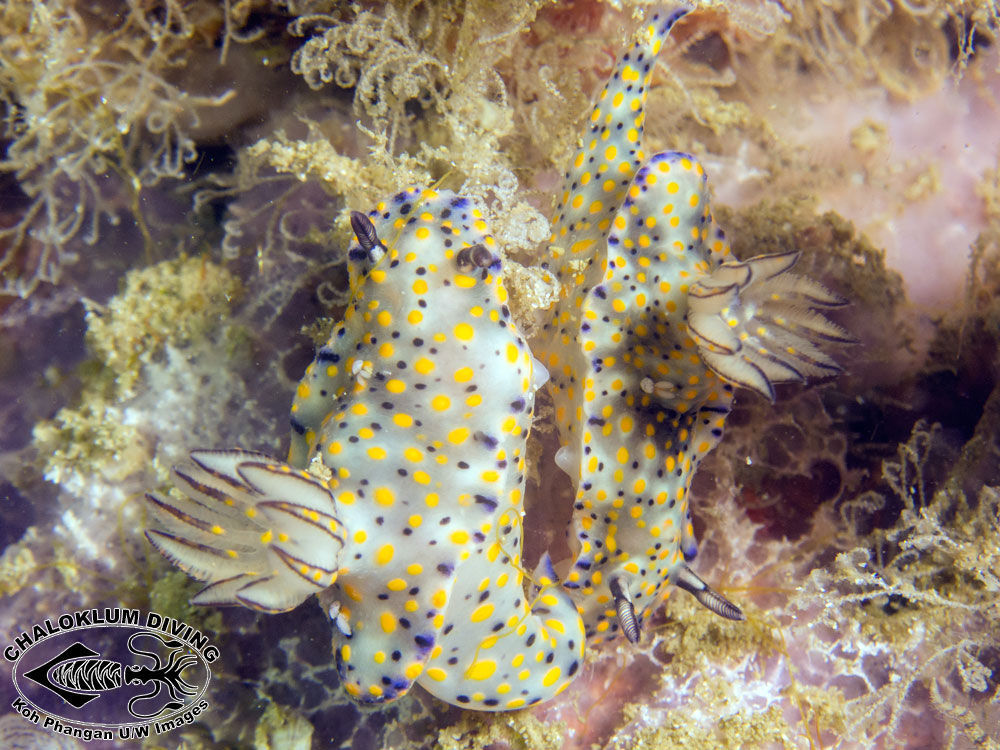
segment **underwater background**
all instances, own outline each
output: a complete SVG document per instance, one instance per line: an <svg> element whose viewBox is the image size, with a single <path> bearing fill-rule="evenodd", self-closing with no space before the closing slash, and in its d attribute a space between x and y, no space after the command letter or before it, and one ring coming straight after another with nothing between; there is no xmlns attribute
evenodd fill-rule
<svg viewBox="0 0 1000 750"><path fill-rule="evenodd" d="M636 647L620 640L590 652L579 678L556 700L527 711L489 715L447 707L419 689L382 709L360 710L338 686L328 615L311 601L284 615L194 607L186 602L201 587L157 555L145 539L144 493L170 490L170 469L194 448L236 445L282 457L288 449L288 408L302 372L345 308L350 209L366 210L407 186L436 183L480 201L503 253L513 316L530 337L556 294L544 271L556 193L594 95L652 4L640 2L326 2L322 0L3 0L0 10L0 635L5 645L29 624L75 609L122 606L162 612L209 633L221 650L208 695L211 708L194 724L146 741L144 747L363 748L1000 748L1000 86L1000 10L990 1L818 0L703 2L677 25L659 60L646 108L647 152L676 149L696 154L710 176L716 215L739 258L798 249L800 270L851 300L832 316L859 341L834 353L845 372L835 379L778 387L776 403L741 389L722 440L695 475L691 501L701 550L692 567L744 610L746 622L725 622L686 597L672 597ZM547 550L564 561L573 488L553 463L557 443L550 402L540 396L529 448L524 557L528 568ZM6 661L0 665L0 747L70 748L84 743L37 729L9 710L15 694Z"/></svg>

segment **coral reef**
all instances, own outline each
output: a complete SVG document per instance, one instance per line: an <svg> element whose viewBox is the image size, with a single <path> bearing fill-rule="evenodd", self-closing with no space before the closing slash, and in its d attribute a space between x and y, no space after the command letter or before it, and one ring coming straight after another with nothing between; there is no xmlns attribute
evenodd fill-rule
<svg viewBox="0 0 1000 750"><path fill-rule="evenodd" d="M11 201L19 203L17 214L6 214L0 237L0 293L27 296L42 282L58 283L66 265L77 260L70 241L82 234L86 245L94 245L100 237L102 219L117 224L125 211L140 228L147 258L156 250L143 210L143 190L167 178L182 178L185 166L198 157L192 133L199 127L199 111L223 104L233 92L200 96L169 81L169 71L183 64L191 41L208 25L222 21L205 3L188 12L175 2L163 6L138 0L126 4L112 26L98 8L59 0L33 0L29 3L5 2L0 8L0 24L4 30L0 53L0 100L4 109L3 136L7 141L0 171L13 174L18 191L10 190Z"/></svg>
<svg viewBox="0 0 1000 750"><path fill-rule="evenodd" d="M680 24L653 75L646 125L649 152L675 148L695 154L713 178L713 211L740 257L800 250L800 271L836 288L854 301L837 319L857 338L841 378L818 386L778 385L775 405L741 390L721 444L703 463L691 487L693 523L702 545L693 567L745 610L747 623L726 624L677 596L650 619L639 648L615 643L590 655L577 682L549 706L492 718L446 709L423 693L365 714L337 697L330 622L316 608L268 618L200 610L184 603L195 591L143 548L138 496L149 487L165 491L169 468L194 447L234 443L280 455L290 394L312 356L312 338L325 340L346 302L348 214L410 184L435 182L480 201L503 253L514 321L531 336L555 294L541 273L559 177L592 99L643 12L640 3L579 0L559 4L463 2L190 2L11 1L0 4L0 266L6 298L0 304L3 531L0 632L6 638L37 615L106 602L161 607L189 620L204 616L225 650L203 722L161 739L192 747L276 745L285 739L318 747L824 747L995 747L998 742L997 541L1000 201L995 116L1000 86L996 3L879 1L707 2ZM527 456L526 566L547 550L568 559L564 536L572 509L571 487L554 467L554 407L542 396ZM54 742L8 714L0 735L35 746ZM0 668L0 699L12 696L7 665Z"/></svg>

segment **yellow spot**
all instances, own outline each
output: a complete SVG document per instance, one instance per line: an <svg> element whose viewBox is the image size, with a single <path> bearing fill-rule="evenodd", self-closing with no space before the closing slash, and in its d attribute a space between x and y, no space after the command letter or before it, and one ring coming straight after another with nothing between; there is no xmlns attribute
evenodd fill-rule
<svg viewBox="0 0 1000 750"><path fill-rule="evenodd" d="M413 563L406 567L406 572L410 575L415 576L420 575L423 571L422 565L418 563ZM411 524L412 526L412 519Z"/></svg>
<svg viewBox="0 0 1000 750"><path fill-rule="evenodd" d="M341 656L344 661L350 661L351 657L351 649L349 644L345 644L341 646Z"/></svg>
<svg viewBox="0 0 1000 750"><path fill-rule="evenodd" d="M399 578L395 578L387 582L386 586L389 590L394 591L400 591L404 590L408 586L405 580Z"/></svg>
<svg viewBox="0 0 1000 750"><path fill-rule="evenodd" d="M402 427L409 427L413 425L413 420L411 416L407 414L398 413L393 416L393 420L396 425Z"/></svg>
<svg viewBox="0 0 1000 750"><path fill-rule="evenodd" d="M413 478L416 482L421 484L426 485L430 483L431 479L430 475L426 472L422 470L418 470L413 473Z"/></svg>
<svg viewBox="0 0 1000 750"><path fill-rule="evenodd" d="M465 341L471 340L475 334L474 328L469 323L459 323L454 327L453 332L456 338Z"/></svg>
<svg viewBox="0 0 1000 750"><path fill-rule="evenodd" d="M466 676L471 680L484 680L493 675L497 667L496 662L490 659L481 659L473 663L466 672Z"/></svg>
<svg viewBox="0 0 1000 750"><path fill-rule="evenodd" d="M489 602L486 602L477 607L470 616L470 620L475 623L481 622L489 618L493 613L495 608L493 604Z"/></svg>
<svg viewBox="0 0 1000 750"><path fill-rule="evenodd" d="M419 295L425 294L428 289L428 285L424 279L418 279L413 283L412 288L413 292Z"/></svg>
<svg viewBox="0 0 1000 750"><path fill-rule="evenodd" d="M394 347L390 342L386 342L381 344L378 351L380 356L384 358L392 357L394 353Z"/></svg>
<svg viewBox="0 0 1000 750"><path fill-rule="evenodd" d="M381 460L385 458L387 454L386 450L384 448L377 446L373 446L366 451L369 457L375 460Z"/></svg>
<svg viewBox="0 0 1000 750"><path fill-rule="evenodd" d="M354 535L354 541L357 543L361 543L365 542L367 538L367 533L363 530L357 530Z"/></svg>
<svg viewBox="0 0 1000 750"><path fill-rule="evenodd" d="M629 458L629 452L624 446L620 446L616 454L617 462L624 464L628 462Z"/></svg>
<svg viewBox="0 0 1000 750"><path fill-rule="evenodd" d="M543 678L543 684L546 688L552 685L561 677L561 668L558 666L554 666L548 671Z"/></svg>
<svg viewBox="0 0 1000 750"><path fill-rule="evenodd" d="M453 543L461 545L466 544L469 540L469 533L463 530L458 530L451 533L449 537Z"/></svg>
<svg viewBox="0 0 1000 750"><path fill-rule="evenodd" d="M420 227L416 230L415 235L417 239L422 240L427 239L430 235L430 230L426 227Z"/></svg>
<svg viewBox="0 0 1000 750"><path fill-rule="evenodd" d="M398 379L394 378L386 381L386 389L392 393L398 394L403 392L406 388L405 383Z"/></svg>
<svg viewBox="0 0 1000 750"><path fill-rule="evenodd" d="M394 548L391 543L387 543L379 548L376 553L375 559L377 564L382 565L388 564L393 559L394 553Z"/></svg>
<svg viewBox="0 0 1000 750"><path fill-rule="evenodd" d="M379 487L375 489L375 502L380 505L388 507L393 505L396 499L394 494L388 487Z"/></svg>
<svg viewBox="0 0 1000 750"><path fill-rule="evenodd" d="M450 399L444 395L436 395L431 401L431 405L434 410L441 411L447 410L450 406Z"/></svg>
<svg viewBox="0 0 1000 750"><path fill-rule="evenodd" d="M414 364L414 369L419 373L425 375L431 373L435 368L434 362L425 357L420 357Z"/></svg>
<svg viewBox="0 0 1000 750"><path fill-rule="evenodd" d="M454 380L461 383L469 381L474 376L473 370L469 367L462 367L455 371L454 376Z"/></svg>
<svg viewBox="0 0 1000 750"><path fill-rule="evenodd" d="M379 620L383 631L388 634L393 633L397 626L397 621L395 617L392 613L386 611L381 614Z"/></svg>
<svg viewBox="0 0 1000 750"><path fill-rule="evenodd" d="M417 678L423 671L424 665L420 663L413 663L406 667L404 673L407 678L412 680Z"/></svg>
<svg viewBox="0 0 1000 750"><path fill-rule="evenodd" d="M359 602L362 601L362 596L360 592L356 588L349 584L343 583L343 588L348 597L355 601Z"/></svg>
<svg viewBox="0 0 1000 750"><path fill-rule="evenodd" d="M412 310L407 317L408 322L412 325L417 325L422 321L423 317L422 313L417 310Z"/></svg>
<svg viewBox="0 0 1000 750"><path fill-rule="evenodd" d="M470 432L469 428L464 427L454 429L448 433L448 441L454 444L460 444L466 441L469 436Z"/></svg>
<svg viewBox="0 0 1000 750"><path fill-rule="evenodd" d="M413 514L408 518L408 522L411 527L417 528L421 525L423 520L421 515L417 514ZM419 567L419 565L416 566Z"/></svg>
<svg viewBox="0 0 1000 750"><path fill-rule="evenodd" d="M426 670L426 675L432 679L436 681L441 682L447 679L447 673L442 669L438 667L431 667Z"/></svg>

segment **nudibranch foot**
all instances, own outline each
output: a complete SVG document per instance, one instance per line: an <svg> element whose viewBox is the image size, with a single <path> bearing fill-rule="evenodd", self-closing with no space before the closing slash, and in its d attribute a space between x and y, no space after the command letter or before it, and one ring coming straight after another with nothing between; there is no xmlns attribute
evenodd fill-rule
<svg viewBox="0 0 1000 750"><path fill-rule="evenodd" d="M841 371L839 365L813 343L816 339L848 344L853 340L842 328L825 318L817 309L845 305L846 301L813 280L787 272L799 258L797 251L781 254L755 257L743 262L726 262L691 286L688 296L688 328L706 364L722 378L758 392L773 401L775 383L803 381L809 376L835 375Z"/></svg>
<svg viewBox="0 0 1000 750"><path fill-rule="evenodd" d="M210 584L194 597L191 603L206 605L241 605L264 612L288 611L336 580L345 535L330 492L320 480L275 462L264 454L236 450L228 451L196 451L191 454L194 466L175 467L175 475L188 494L184 500L147 494L147 503L165 530L151 529L145 533L151 544L185 572Z"/></svg>
<svg viewBox="0 0 1000 750"><path fill-rule="evenodd" d="M456 584L442 637L418 683L435 696L450 703L478 710L494 711L511 710L535 705L550 699L568 687L582 667L585 641L583 623L574 603L555 577L549 558L545 554L534 572L531 598L525 596L521 574L510 575L500 566L493 566L498 575L480 580L470 576L460 576Z"/></svg>

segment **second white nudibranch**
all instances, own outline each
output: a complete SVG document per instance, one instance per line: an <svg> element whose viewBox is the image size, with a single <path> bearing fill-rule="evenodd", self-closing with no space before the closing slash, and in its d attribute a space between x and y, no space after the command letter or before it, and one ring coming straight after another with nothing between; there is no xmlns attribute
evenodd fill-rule
<svg viewBox="0 0 1000 750"><path fill-rule="evenodd" d="M644 26L597 99L581 147L568 171L552 244L558 248L551 266L563 287L538 348L548 370L562 446L555 460L573 479L576 491L571 542L579 549L564 585L576 593L589 637L608 638L621 631L630 642L639 640L643 622L677 584L724 618L743 619L740 609L715 592L686 565L697 552L689 507L689 489L700 460L719 443L736 386L748 387L774 399L773 384L839 372L838 365L815 345L816 340L847 341L846 333L815 310L845 302L817 283L788 272L798 256L794 253L735 261L723 233L712 220L707 180L702 166L689 154L665 151L646 160L641 149L643 110L655 57L674 23L687 11L679 9Z"/></svg>

